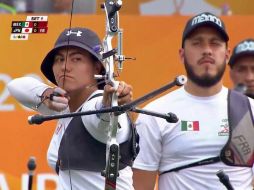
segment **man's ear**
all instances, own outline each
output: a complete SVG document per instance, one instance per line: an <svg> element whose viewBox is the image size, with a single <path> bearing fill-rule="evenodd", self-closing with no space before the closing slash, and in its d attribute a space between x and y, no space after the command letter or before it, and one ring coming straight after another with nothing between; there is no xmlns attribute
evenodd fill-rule
<svg viewBox="0 0 254 190"><path fill-rule="evenodd" d="M226 60L227 64L230 58L231 53L231 49L229 48L227 48L226 53Z"/></svg>
<svg viewBox="0 0 254 190"><path fill-rule="evenodd" d="M180 48L179 50L179 54L180 60L183 64L184 62L184 56L185 58L184 53L185 53L183 48Z"/></svg>

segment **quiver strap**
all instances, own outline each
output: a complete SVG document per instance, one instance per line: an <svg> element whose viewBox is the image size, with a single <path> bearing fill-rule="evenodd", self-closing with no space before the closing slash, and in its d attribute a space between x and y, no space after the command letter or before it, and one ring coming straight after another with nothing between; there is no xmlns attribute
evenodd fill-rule
<svg viewBox="0 0 254 190"><path fill-rule="evenodd" d="M227 143L223 148L220 155L221 159L225 164L232 166L239 166L252 167L254 160L254 127L253 116L250 105L249 99L244 95L240 93L233 90L229 90L228 97L228 118L230 130L229 138Z"/></svg>

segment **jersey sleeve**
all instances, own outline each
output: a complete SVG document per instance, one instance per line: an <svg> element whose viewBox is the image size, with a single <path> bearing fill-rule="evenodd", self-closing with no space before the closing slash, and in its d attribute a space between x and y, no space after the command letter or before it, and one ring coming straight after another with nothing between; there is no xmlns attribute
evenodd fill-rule
<svg viewBox="0 0 254 190"><path fill-rule="evenodd" d="M159 169L159 165L161 157L162 149L162 144L160 128L155 117L140 114L136 122L137 131L140 137L139 145L140 147L140 152L139 152L137 157L134 162L133 168L150 171L156 171Z"/></svg>
<svg viewBox="0 0 254 190"><path fill-rule="evenodd" d="M35 107L40 103L41 99L40 97L47 88L51 88L51 87L32 77L22 77L14 79L7 84L7 87L10 93L18 102L27 107L43 114L51 114L55 113L55 112L49 109L43 104L37 108Z"/></svg>
<svg viewBox="0 0 254 190"><path fill-rule="evenodd" d="M109 113L104 113L106 114L95 114L84 116L82 116L82 120L84 124L84 125L90 134L97 140L103 143L106 143L108 138L108 132L110 121ZM117 135L117 143L121 143L127 140L130 132L130 124L126 114L122 114L118 117L119 125ZM102 96L91 99L91 100L87 101L84 105L83 104L82 111L86 111L97 110L101 109Z"/></svg>

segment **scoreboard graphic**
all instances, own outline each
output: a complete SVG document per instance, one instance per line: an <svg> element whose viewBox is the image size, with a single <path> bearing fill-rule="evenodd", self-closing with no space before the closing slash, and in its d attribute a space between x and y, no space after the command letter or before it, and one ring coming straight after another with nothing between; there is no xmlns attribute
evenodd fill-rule
<svg viewBox="0 0 254 190"><path fill-rule="evenodd" d="M11 33L10 40L28 40L29 34L46 34L48 29L48 16L27 16L26 21L12 21L11 28Z"/></svg>

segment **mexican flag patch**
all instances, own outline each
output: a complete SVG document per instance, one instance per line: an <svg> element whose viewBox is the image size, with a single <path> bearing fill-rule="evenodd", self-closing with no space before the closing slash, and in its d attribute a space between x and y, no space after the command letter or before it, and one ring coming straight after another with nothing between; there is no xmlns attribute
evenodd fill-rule
<svg viewBox="0 0 254 190"><path fill-rule="evenodd" d="M181 121L181 131L199 131L199 121Z"/></svg>

